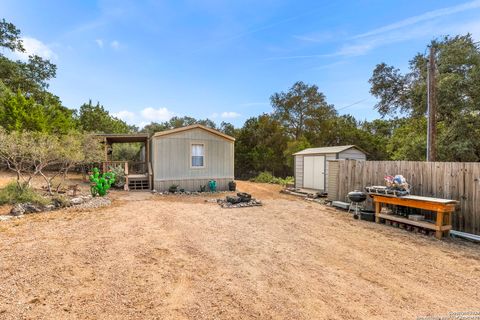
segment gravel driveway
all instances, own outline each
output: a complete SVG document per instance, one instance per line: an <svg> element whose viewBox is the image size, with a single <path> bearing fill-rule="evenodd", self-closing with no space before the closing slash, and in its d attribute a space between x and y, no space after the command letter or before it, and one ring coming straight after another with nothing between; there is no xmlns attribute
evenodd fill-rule
<svg viewBox="0 0 480 320"><path fill-rule="evenodd" d="M458 240L439 241L433 238L367 222L354 220L346 213L286 195L281 195L277 186L239 182L238 186L264 202L264 207L224 209L202 197L155 196L148 193L112 193L113 206L95 211L63 211L36 215L0 224L0 319L415 319L419 316L446 314L453 311L480 311L480 246Z"/></svg>

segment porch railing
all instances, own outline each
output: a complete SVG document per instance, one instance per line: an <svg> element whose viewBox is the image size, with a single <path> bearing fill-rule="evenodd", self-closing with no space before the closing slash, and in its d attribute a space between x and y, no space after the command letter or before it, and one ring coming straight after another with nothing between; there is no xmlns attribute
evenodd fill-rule
<svg viewBox="0 0 480 320"><path fill-rule="evenodd" d="M116 167L120 166L120 167L124 168L125 175L126 174L144 174L148 173L148 166L147 162L131 161L105 161L102 163L103 167L103 172L107 171L110 167Z"/></svg>

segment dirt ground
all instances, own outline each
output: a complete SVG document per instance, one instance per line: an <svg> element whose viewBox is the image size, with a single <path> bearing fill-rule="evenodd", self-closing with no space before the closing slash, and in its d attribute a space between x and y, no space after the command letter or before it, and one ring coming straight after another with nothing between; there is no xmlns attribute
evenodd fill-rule
<svg viewBox="0 0 480 320"><path fill-rule="evenodd" d="M430 315L445 315L450 312L480 311L480 246L460 240L440 240L381 225L352 219L350 215L324 206L279 193L279 186L238 182L238 188L265 202L263 207L232 209L222 209L215 203L204 202L206 197L185 197L161 196L135 192L113 192L110 196L114 201L112 206L94 211L63 211L33 215L13 221L0 222L0 319L410 319Z"/></svg>

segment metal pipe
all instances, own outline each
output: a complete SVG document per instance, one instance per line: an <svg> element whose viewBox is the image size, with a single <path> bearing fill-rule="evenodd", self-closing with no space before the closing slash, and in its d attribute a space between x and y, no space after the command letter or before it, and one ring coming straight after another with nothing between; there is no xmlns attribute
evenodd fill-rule
<svg viewBox="0 0 480 320"><path fill-rule="evenodd" d="M450 234L456 237L459 237L467 239L473 241L480 242L480 236L473 234L462 232L454 230L450 230Z"/></svg>

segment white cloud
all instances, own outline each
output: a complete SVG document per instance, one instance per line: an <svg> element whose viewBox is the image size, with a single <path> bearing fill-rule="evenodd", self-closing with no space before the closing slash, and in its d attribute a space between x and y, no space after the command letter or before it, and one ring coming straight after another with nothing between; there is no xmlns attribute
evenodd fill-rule
<svg viewBox="0 0 480 320"><path fill-rule="evenodd" d="M141 113L142 117L149 121L166 121L170 119L174 116L174 113L170 111L166 108L161 108L155 109L150 107L142 110Z"/></svg>
<svg viewBox="0 0 480 320"><path fill-rule="evenodd" d="M293 38L295 39L303 42L320 43L326 42L332 40L334 37L333 33L327 32L321 32L319 33L313 33L301 35L294 35Z"/></svg>
<svg viewBox="0 0 480 320"><path fill-rule="evenodd" d="M380 34L383 33L392 31L409 26L422 22L445 16L454 14L473 9L477 9L480 8L480 0L473 1L462 4L455 6L440 9L427 12L421 15L413 16L403 20L360 34L353 38L362 38Z"/></svg>
<svg viewBox="0 0 480 320"><path fill-rule="evenodd" d="M210 118L214 119L220 117L225 119L230 118L236 118L242 115L236 112L225 112L219 113L215 112L210 115Z"/></svg>
<svg viewBox="0 0 480 320"><path fill-rule="evenodd" d="M127 110L123 110L121 111L112 113L113 116L118 118L127 122L131 122L135 120L136 118L136 114Z"/></svg>
<svg viewBox="0 0 480 320"><path fill-rule="evenodd" d="M462 34L469 32L473 34L475 39L480 37L480 30L478 20L470 21L459 20L455 22L446 23L444 19L439 18L460 13L469 10L480 9L480 0L475 0L455 6L430 11L420 15L410 17L354 36L348 39L338 51L327 54L313 54L290 56L276 57L265 59L269 60L300 59L312 59L342 57L351 57L364 55L378 47L399 42L422 38L432 38L443 35ZM313 37L296 37L300 40L313 42L317 39Z"/></svg>
<svg viewBox="0 0 480 320"><path fill-rule="evenodd" d="M101 39L96 39L95 41L97 45L101 48L103 48L104 44L103 40Z"/></svg>
<svg viewBox="0 0 480 320"><path fill-rule="evenodd" d="M368 43L363 43L351 45L347 45L341 48L335 55L340 56L357 56L365 54L373 48L374 44L370 42L366 42Z"/></svg>
<svg viewBox="0 0 480 320"><path fill-rule="evenodd" d="M445 24L444 20L438 18L463 12L469 10L480 9L480 0L475 0L458 5L431 11L386 25L352 37L358 41L346 45L333 55L340 56L354 56L363 55L375 48L383 45L425 37L437 36L443 34L451 34L458 33L467 22L461 21L451 24Z"/></svg>
<svg viewBox="0 0 480 320"><path fill-rule="evenodd" d="M241 116L241 114L234 112L222 112L221 115L222 118L236 118L240 116Z"/></svg>
<svg viewBox="0 0 480 320"><path fill-rule="evenodd" d="M30 37L24 37L22 38L24 49L25 47L25 52L21 52L15 51L15 55L22 59L28 59L28 55L37 55L43 58L48 59L58 59L58 56L54 53L52 49L41 41L37 39Z"/></svg>
<svg viewBox="0 0 480 320"><path fill-rule="evenodd" d="M466 23L460 26L458 26L458 30L455 32L458 34L463 34L470 33L475 41L480 41L480 22L479 20L475 20L469 23Z"/></svg>
<svg viewBox="0 0 480 320"><path fill-rule="evenodd" d="M140 128L144 128L145 126L150 124L151 122L146 121L142 121L140 122L136 125Z"/></svg>
<svg viewBox="0 0 480 320"><path fill-rule="evenodd" d="M110 45L113 49L118 49L120 48L120 44L119 41L115 40L111 42Z"/></svg>

